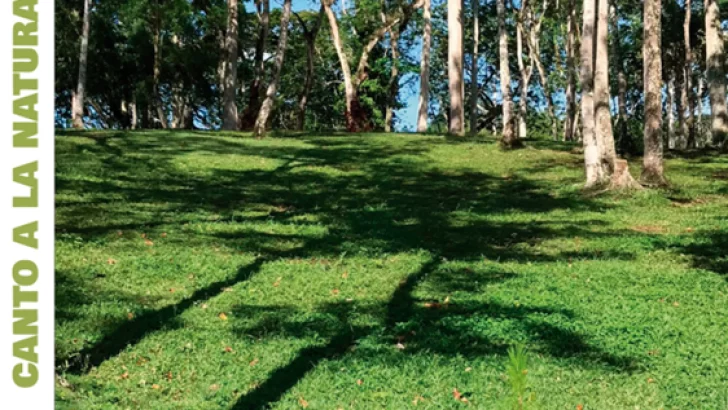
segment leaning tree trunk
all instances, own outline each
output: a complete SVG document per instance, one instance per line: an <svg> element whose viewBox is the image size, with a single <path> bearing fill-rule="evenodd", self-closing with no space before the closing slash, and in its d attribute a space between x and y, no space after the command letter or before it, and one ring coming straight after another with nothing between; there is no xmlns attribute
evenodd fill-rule
<svg viewBox="0 0 728 410"><path fill-rule="evenodd" d="M90 0L84 0L84 11L80 53L79 58L79 66L77 87L74 98L72 98L72 113L73 127L79 129L84 128L84 124L83 119L87 69L89 35L90 29Z"/></svg>
<svg viewBox="0 0 728 410"><path fill-rule="evenodd" d="M470 77L471 82L470 107L470 125L469 130L471 135L476 135L478 132L478 105L477 107L479 93L478 74L479 44L479 0L472 0L473 26L473 52L471 58L471 73Z"/></svg>
<svg viewBox="0 0 728 410"><path fill-rule="evenodd" d="M644 43L643 47L644 71L645 115L644 134L644 157L643 172L641 178L644 184L650 186L659 186L666 185L663 167L662 111L662 75L661 44L661 0L644 0Z"/></svg>
<svg viewBox="0 0 728 410"><path fill-rule="evenodd" d="M706 10L705 21L706 55L707 77L711 109L711 125L712 143L721 146L728 147L726 143L728 136L728 110L726 104L726 95L725 48L724 41L721 35L721 21L718 0L704 0Z"/></svg>
<svg viewBox="0 0 728 410"><path fill-rule="evenodd" d="M501 145L505 148L512 148L520 144L515 132L512 114L512 107L510 83L511 82L509 64L509 60L508 37L505 22L505 0L497 0L497 6L499 45L499 56L500 82L503 110L503 128L501 141Z"/></svg>
<svg viewBox="0 0 728 410"><path fill-rule="evenodd" d="M269 32L270 10L270 0L257 0L256 3L258 8L259 18L259 22L258 33L255 50L254 64L255 76L250 86L249 95L249 103L239 117L239 129L250 129L254 124L261 106L260 95L263 84L265 73L265 61L264 63L265 48Z"/></svg>
<svg viewBox="0 0 728 410"><path fill-rule="evenodd" d="M424 26L423 31L421 61L420 84L420 91L418 109L418 113L417 132L426 132L428 127L427 123L429 100L429 78L431 31L431 17L430 12L431 4L430 0L424 0L423 21Z"/></svg>
<svg viewBox="0 0 728 410"><path fill-rule="evenodd" d="M461 135L464 130L463 82L463 37L462 14L462 0L448 0L448 9L447 13L448 29L448 79L450 99L450 114L449 133L457 135Z"/></svg>
<svg viewBox="0 0 728 410"><path fill-rule="evenodd" d="M567 41L566 46L567 50L567 76L566 99L566 113L564 123L564 141L572 141L575 139L573 129L574 131L577 111L576 102L576 41L575 37L576 25L576 5L575 0L569 0L568 8L567 27Z"/></svg>
<svg viewBox="0 0 728 410"><path fill-rule="evenodd" d="M287 44L288 28L291 11L291 0L284 0L283 8L281 17L280 28L280 36L275 58L274 69L272 78L267 90L266 96L264 100L255 123L253 134L256 138L261 138L265 136L266 131L276 94L285 55L285 49Z"/></svg>
<svg viewBox="0 0 728 410"><path fill-rule="evenodd" d="M238 31L238 0L228 0L228 12L227 27L225 39L225 60L223 74L223 124L222 128L225 130L236 130L238 126L238 110L236 100L237 78Z"/></svg>
<svg viewBox="0 0 728 410"><path fill-rule="evenodd" d="M590 188L601 184L604 179L601 154L602 150L595 131L594 94L594 53L596 16L595 12L596 0L583 0L583 24L581 46L581 74L582 94L581 101L582 135L584 150L586 181L585 187Z"/></svg>
<svg viewBox="0 0 728 410"><path fill-rule="evenodd" d="M615 169L616 154L611 119L609 84L609 58L608 54L609 0L597 0L597 26L596 33L597 37L594 82L595 126L596 138L602 145L602 161L606 177L611 175Z"/></svg>

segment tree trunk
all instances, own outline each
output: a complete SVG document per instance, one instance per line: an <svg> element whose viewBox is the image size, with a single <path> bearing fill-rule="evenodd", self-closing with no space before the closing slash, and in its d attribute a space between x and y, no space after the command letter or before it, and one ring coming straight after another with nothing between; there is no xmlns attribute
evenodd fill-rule
<svg viewBox="0 0 728 410"><path fill-rule="evenodd" d="M448 29L448 77L450 100L450 114L449 133L456 135L461 135L464 131L463 78L463 37L462 14L462 0L448 0L448 9L447 13Z"/></svg>
<svg viewBox="0 0 728 410"><path fill-rule="evenodd" d="M478 74L479 44L479 0L471 0L472 4L473 22L473 52L471 58L471 79L470 110L470 134L475 136L478 132L478 97L479 93Z"/></svg>
<svg viewBox="0 0 728 410"><path fill-rule="evenodd" d="M690 148L694 147L696 142L694 113L695 109L695 100L692 94L692 65L693 59L691 42L690 37L690 30L692 10L691 0L685 0L685 16L683 29L685 53L684 61L683 80L682 87L683 109L687 111L685 114L681 113L681 122L685 123L683 129L687 129L687 147Z"/></svg>
<svg viewBox="0 0 728 410"><path fill-rule="evenodd" d="M617 139L621 148L624 149L630 145L626 142L629 140L628 131L628 116L626 106L627 80L624 70L624 64L622 60L621 47L622 47L618 12L615 6L611 6L610 11L613 30L613 52L612 58L614 62L615 72L617 73L618 95L618 122ZM615 149L617 144L615 142Z"/></svg>
<svg viewBox="0 0 728 410"><path fill-rule="evenodd" d="M428 117L429 95L429 76L430 58L431 36L431 17L430 13L431 4L431 0L424 0L424 4L423 17L424 23L422 42L421 64L420 83L420 91L418 109L418 114L417 131L422 133L427 131L428 127L427 122Z"/></svg>
<svg viewBox="0 0 728 410"><path fill-rule="evenodd" d="M130 129L135 130L137 127L138 120L137 115L137 110L136 97L132 95L132 99L131 101L128 105L128 109L130 113Z"/></svg>
<svg viewBox="0 0 728 410"><path fill-rule="evenodd" d="M704 84L704 80L702 75L698 77L697 96L696 100L697 102L697 113L698 117L695 126L697 138L700 142L701 147L703 147L707 144L711 144L710 135L704 135L703 128L703 112L704 108L703 104Z"/></svg>
<svg viewBox="0 0 728 410"><path fill-rule="evenodd" d="M675 129L675 117L674 113L675 107L675 85L674 74L670 71L667 89L667 105L666 109L667 115L668 147L668 149L676 149L678 147Z"/></svg>
<svg viewBox="0 0 728 410"><path fill-rule="evenodd" d="M238 126L238 111L236 99L237 82L238 38L238 0L227 0L228 4L228 8L227 27L225 39L225 59L223 81L223 122L222 129L231 131L236 130Z"/></svg>
<svg viewBox="0 0 728 410"><path fill-rule="evenodd" d="M711 110L711 135L712 143L723 147L728 137L728 110L726 106L726 95L725 48L724 41L721 35L721 21L718 0L704 0L706 10L705 21L706 55L707 78L709 91Z"/></svg>
<svg viewBox="0 0 728 410"><path fill-rule="evenodd" d="M597 0L598 11L597 16L597 36L594 83L595 127L597 141L602 143L602 161L606 177L613 173L616 159L616 153L611 119L609 81L609 46L608 39L609 17L609 0Z"/></svg>
<svg viewBox="0 0 728 410"><path fill-rule="evenodd" d="M161 49L162 44L161 27L161 6L158 0L155 3L153 35L153 49L154 53L153 66L153 84L152 99L156 108L156 113L160 124L163 129L168 129L168 123L160 88L159 86L160 82L162 60Z"/></svg>
<svg viewBox="0 0 728 410"><path fill-rule="evenodd" d="M316 39L321 26L325 8L321 6L314 26L309 30L305 22L301 19L299 15L295 13L294 14L301 24L306 42L307 52L307 70L303 90L300 96L298 104L298 113L296 129L302 132L305 128L305 121L308 98L313 84L314 76L315 44Z"/></svg>
<svg viewBox="0 0 728 410"><path fill-rule="evenodd" d="M391 68L388 86L388 92L387 105L385 111L385 132L391 132L393 128L392 126L394 114L394 105L395 105L399 89L398 85L399 77L399 51L398 47L399 39L399 31L392 29L390 33Z"/></svg>
<svg viewBox="0 0 728 410"><path fill-rule="evenodd" d="M261 106L260 95L263 84L265 73L265 61L264 63L265 48L269 31L270 9L270 0L256 0L259 18L259 27L255 50L254 65L255 75L250 87L248 105L239 117L239 128L244 130L253 127Z"/></svg>
<svg viewBox="0 0 728 410"><path fill-rule="evenodd" d="M87 69L88 51L88 47L90 27L90 0L84 0L84 9L81 44L79 59L79 66L77 87L74 98L72 98L72 113L73 127L77 129L84 129L84 124L83 119Z"/></svg>
<svg viewBox="0 0 728 410"><path fill-rule="evenodd" d="M497 0L497 8L499 40L499 56L500 82L503 111L503 128L501 141L501 145L505 148L513 148L519 144L515 130L512 115L512 107L510 83L511 81L510 75L509 60L508 37L505 22L505 0Z"/></svg>
<svg viewBox="0 0 728 410"><path fill-rule="evenodd" d="M269 122L270 114L272 110L275 98L285 55L285 50L287 45L288 29L291 11L291 0L284 0L280 24L280 36L278 46L276 53L272 78L267 90L266 95L255 123L253 135L257 138L261 138L265 136L267 126Z"/></svg>
<svg viewBox="0 0 728 410"><path fill-rule="evenodd" d="M569 0L568 8L567 27L567 75L566 98L566 114L564 124L564 141L572 141L575 139L573 133L575 126L577 110L576 103L576 43L575 39L576 23L576 7L575 0Z"/></svg>
<svg viewBox="0 0 728 410"><path fill-rule="evenodd" d="M644 71L645 115L644 134L644 165L641 179L645 185L654 186L666 185L663 166L662 111L662 73L661 48L661 0L644 0L644 43L643 47Z"/></svg>
<svg viewBox="0 0 728 410"><path fill-rule="evenodd" d="M595 7L596 0L583 0L583 23L581 47L581 76L582 92L581 103L582 133L584 152L586 179L585 187L590 188L601 184L604 179L602 164L602 150L595 131L594 92L594 65L595 55L594 51L596 18Z"/></svg>
<svg viewBox="0 0 728 410"><path fill-rule="evenodd" d="M523 139L527 138L527 117L528 90L532 69L532 63L527 67L524 63L524 53L523 49L525 25L525 21L528 21L530 12L527 0L522 0L520 9L518 15L516 30L517 61L519 70L519 87L520 95L518 109L518 138Z"/></svg>

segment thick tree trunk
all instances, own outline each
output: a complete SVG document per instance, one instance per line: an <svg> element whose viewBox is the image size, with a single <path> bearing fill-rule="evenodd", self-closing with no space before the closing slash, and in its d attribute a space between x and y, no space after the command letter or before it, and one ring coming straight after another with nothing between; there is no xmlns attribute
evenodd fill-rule
<svg viewBox="0 0 728 410"><path fill-rule="evenodd" d="M476 135L478 132L478 97L479 93L478 74L479 44L479 0L471 0L472 4L473 22L473 52L471 58L471 73L470 114L470 125L469 130L471 135Z"/></svg>
<svg viewBox="0 0 728 410"><path fill-rule="evenodd" d="M616 153L611 119L609 81L609 58L608 54L609 46L608 39L609 17L609 0L597 0L598 11L597 16L597 36L594 83L595 125L596 138L602 145L602 159L605 176L609 176L613 173L616 159Z"/></svg>
<svg viewBox="0 0 728 410"><path fill-rule="evenodd" d="M431 0L424 0L423 21L424 26L423 31L421 61L420 86L420 91L418 109L418 113L417 132L426 132L428 128L427 121L428 117L429 95L429 76L430 58L431 36L431 17L430 12L431 4Z"/></svg>
<svg viewBox="0 0 728 410"><path fill-rule="evenodd" d="M259 18L259 27L255 50L254 65L255 75L250 87L249 94L249 102L247 106L239 117L239 129L250 129L254 124L261 106L260 96L265 74L265 61L264 63L265 48L269 32L270 18L270 0L256 0Z"/></svg>
<svg viewBox="0 0 728 410"><path fill-rule="evenodd" d="M88 51L88 47L90 27L90 0L84 0L84 10L79 61L78 81L74 98L72 98L72 115L73 127L77 129L84 129L84 124L83 119L87 69Z"/></svg>
<svg viewBox="0 0 728 410"><path fill-rule="evenodd" d="M576 41L575 37L576 25L576 7L575 0L569 0L568 6L566 51L567 53L567 75L566 98L566 112L564 124L564 141L571 141L575 140L573 131L575 126L577 110L576 103Z"/></svg>
<svg viewBox="0 0 728 410"><path fill-rule="evenodd" d="M725 146L728 135L728 109L726 105L726 96L725 45L721 34L722 30L718 0L704 0L706 10L705 19L706 57L707 77L711 109L711 133L712 143L721 146Z"/></svg>
<svg viewBox="0 0 728 410"><path fill-rule="evenodd" d="M236 99L237 81L238 28L238 0L228 0L228 10L227 27L225 39L225 58L223 80L223 123L222 128L225 130L236 130L238 126L238 111Z"/></svg>
<svg viewBox="0 0 728 410"><path fill-rule="evenodd" d="M666 185L663 167L662 111L662 85L661 36L661 0L644 0L644 43L643 47L644 69L645 114L644 137L644 164L641 179L645 185L654 186Z"/></svg>
<svg viewBox="0 0 728 410"><path fill-rule="evenodd" d="M450 116L449 131L451 134L460 135L464 132L464 113L463 90L463 37L462 14L462 0L448 0L448 9L447 13L448 27L448 77L450 100Z"/></svg>
<svg viewBox="0 0 728 410"><path fill-rule="evenodd" d="M594 91L594 68L595 52L594 54L596 15L595 11L596 0L583 0L583 23L581 47L581 73L582 95L581 100L582 136L583 140L586 178L585 188L590 188L601 184L604 180L602 164L602 149L595 132Z"/></svg>
<svg viewBox="0 0 728 410"><path fill-rule="evenodd" d="M167 130L168 126L168 123L160 88L160 83L162 59L161 49L162 45L161 26L161 6L157 0L154 13L153 42L154 59L153 60L153 86L152 97L156 111L157 117L162 128Z"/></svg>
<svg viewBox="0 0 728 410"><path fill-rule="evenodd" d="M497 0L497 10L499 33L499 56L500 82L503 111L503 128L501 140L501 145L505 148L512 148L520 144L519 143L514 127L514 122L512 116L512 105L510 83L511 83L509 61L508 37L505 22L505 0Z"/></svg>
<svg viewBox="0 0 728 410"><path fill-rule="evenodd" d="M266 95L255 123L253 134L256 138L260 138L264 137L266 132L277 91L277 87L279 82L285 55L285 50L287 45L288 29L291 11L291 0L284 0L280 24L280 36L276 54L272 78L267 90Z"/></svg>

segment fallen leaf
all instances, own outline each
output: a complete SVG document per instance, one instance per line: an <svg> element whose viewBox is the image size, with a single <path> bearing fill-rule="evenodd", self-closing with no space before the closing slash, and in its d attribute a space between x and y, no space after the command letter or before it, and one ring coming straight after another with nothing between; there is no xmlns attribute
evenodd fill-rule
<svg viewBox="0 0 728 410"><path fill-rule="evenodd" d="M576 409L579 410L583 410L583 405L579 404L576 406Z"/></svg>
<svg viewBox="0 0 728 410"><path fill-rule="evenodd" d="M120 376L122 380L123 378L124 380L129 378L129 374L128 372L125 372Z"/></svg>
<svg viewBox="0 0 728 410"><path fill-rule="evenodd" d="M648 378L647 381L648 384L654 383L656 381L652 378Z"/></svg>
<svg viewBox="0 0 728 410"><path fill-rule="evenodd" d="M163 238L166 238L167 237L167 233L165 232L161 234L162 239Z"/></svg>
<svg viewBox="0 0 728 410"><path fill-rule="evenodd" d="M107 261L107 263L110 265L115 265L117 262L117 260L110 258Z"/></svg>
<svg viewBox="0 0 728 410"><path fill-rule="evenodd" d="M153 389L157 390L161 388L160 387L158 384L153 384L152 386L152 390Z"/></svg>
<svg viewBox="0 0 728 410"><path fill-rule="evenodd" d="M133 320L134 318L134 313L130 312L128 312L127 315L128 320Z"/></svg>
<svg viewBox="0 0 728 410"><path fill-rule="evenodd" d="M229 353L233 352L233 351L232 347L228 346L227 345L224 349L225 352Z"/></svg>
<svg viewBox="0 0 728 410"><path fill-rule="evenodd" d="M460 401L462 397L462 395L458 390L457 388L454 388L452 393L455 400Z"/></svg>
<svg viewBox="0 0 728 410"><path fill-rule="evenodd" d="M170 293L174 293L175 291L175 289L174 288L170 288L169 291Z"/></svg>
<svg viewBox="0 0 728 410"><path fill-rule="evenodd" d="M212 384L209 388L209 390L214 391L215 391L219 390L220 386L216 384Z"/></svg>
<svg viewBox="0 0 728 410"><path fill-rule="evenodd" d="M121 231L117 231L117 235L121 237L122 235L123 237L123 232Z"/></svg>
<svg viewBox="0 0 728 410"><path fill-rule="evenodd" d="M675 301L673 304L674 307L678 307L680 305L679 302Z"/></svg>
<svg viewBox="0 0 728 410"><path fill-rule="evenodd" d="M465 370L465 372L469 372L473 370L472 369L471 367L467 367Z"/></svg>
<svg viewBox="0 0 728 410"><path fill-rule="evenodd" d="M209 306L205 303L204 302L201 306L202 309L207 309L208 307Z"/></svg>
<svg viewBox="0 0 728 410"><path fill-rule="evenodd" d="M425 304L424 302L424 307L428 308L429 309L439 309L441 306L442 305L438 302L426 302Z"/></svg>
<svg viewBox="0 0 728 410"><path fill-rule="evenodd" d="M195 275L191 273L188 275L188 279L192 280L193 279L195 278Z"/></svg>
<svg viewBox="0 0 728 410"><path fill-rule="evenodd" d="M424 402L425 400L423 396L418 395L417 397L416 395L412 403L416 406L419 402Z"/></svg>
<svg viewBox="0 0 728 410"><path fill-rule="evenodd" d="M363 380L359 379L356 381L357 386L358 384L360 387L363 383Z"/></svg>
<svg viewBox="0 0 728 410"><path fill-rule="evenodd" d="M168 380L172 380L173 379L173 375L171 371L169 371L166 376Z"/></svg>
<svg viewBox="0 0 728 410"><path fill-rule="evenodd" d="M233 288L231 287L227 287L222 290L225 292L232 292L233 290Z"/></svg>
<svg viewBox="0 0 728 410"><path fill-rule="evenodd" d="M283 277L278 277L274 283L273 284L274 287L278 287L280 285L282 278Z"/></svg>
<svg viewBox="0 0 728 410"><path fill-rule="evenodd" d="M146 243L144 244L148 246L152 246L155 244L150 240L146 239L144 243Z"/></svg>
<svg viewBox="0 0 728 410"><path fill-rule="evenodd" d="M225 321L229 320L228 319L227 315L223 312L221 312L218 316L221 320Z"/></svg>
<svg viewBox="0 0 728 410"><path fill-rule="evenodd" d="M344 279L348 278L349 276L348 272L345 272L340 276Z"/></svg>
<svg viewBox="0 0 728 410"><path fill-rule="evenodd" d="M258 364L259 363L259 359L257 358L253 359L249 364L249 366L253 367L254 366Z"/></svg>
<svg viewBox="0 0 728 410"><path fill-rule="evenodd" d="M335 296L339 294L341 292L337 289L332 289L331 292L332 295Z"/></svg>
<svg viewBox="0 0 728 410"><path fill-rule="evenodd" d="M400 350L404 350L405 348L405 346L401 343L397 343L396 346L396 348Z"/></svg>
<svg viewBox="0 0 728 410"><path fill-rule="evenodd" d="M303 397L299 397L299 399L298 401L302 408L306 408L308 407L308 403Z"/></svg>

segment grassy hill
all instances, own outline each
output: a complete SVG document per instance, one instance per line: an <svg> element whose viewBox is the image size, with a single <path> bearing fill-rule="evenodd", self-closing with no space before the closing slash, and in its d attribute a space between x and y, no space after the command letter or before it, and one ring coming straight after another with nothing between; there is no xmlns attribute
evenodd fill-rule
<svg viewBox="0 0 728 410"><path fill-rule="evenodd" d="M728 407L728 210L728 157L696 155L666 161L672 190L587 195L582 192L582 158L571 145L531 141L526 149L502 153L492 141L455 141L436 136L378 135L343 136L303 135L254 140L243 135L194 132L82 132L57 136L57 325L58 407L62 409L140 408L147 409L308 409L507 408L515 392L507 372L509 347L522 343L527 349L527 409L675 409Z"/></svg>

